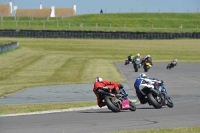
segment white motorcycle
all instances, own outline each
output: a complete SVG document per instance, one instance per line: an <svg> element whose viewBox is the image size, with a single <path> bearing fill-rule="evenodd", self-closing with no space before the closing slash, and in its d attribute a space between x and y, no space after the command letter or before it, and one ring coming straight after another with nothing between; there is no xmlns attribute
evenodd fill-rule
<svg viewBox="0 0 200 133"><path fill-rule="evenodd" d="M161 108L166 105L170 108L173 108L173 103L171 99L168 95L165 88L163 81L156 81L153 83L149 83L149 82L148 80L146 84L142 84L139 88L140 91L145 97L146 95L149 105L153 105L153 107L158 109Z"/></svg>

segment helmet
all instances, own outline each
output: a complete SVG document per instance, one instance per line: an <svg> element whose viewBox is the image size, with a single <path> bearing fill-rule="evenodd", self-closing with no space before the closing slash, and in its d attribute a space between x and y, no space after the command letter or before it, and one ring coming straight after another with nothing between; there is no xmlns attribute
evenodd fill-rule
<svg viewBox="0 0 200 133"><path fill-rule="evenodd" d="M139 52L137 55L138 56L140 56Z"/></svg>
<svg viewBox="0 0 200 133"><path fill-rule="evenodd" d="M174 60L177 61L177 59Z"/></svg>
<svg viewBox="0 0 200 133"><path fill-rule="evenodd" d="M101 82L103 79L99 77L96 77L95 80L95 82Z"/></svg>
<svg viewBox="0 0 200 133"><path fill-rule="evenodd" d="M150 57L150 55L147 55L147 57Z"/></svg>
<svg viewBox="0 0 200 133"><path fill-rule="evenodd" d="M138 75L140 76L138 77L143 78L147 78L147 75L143 73L142 73Z"/></svg>

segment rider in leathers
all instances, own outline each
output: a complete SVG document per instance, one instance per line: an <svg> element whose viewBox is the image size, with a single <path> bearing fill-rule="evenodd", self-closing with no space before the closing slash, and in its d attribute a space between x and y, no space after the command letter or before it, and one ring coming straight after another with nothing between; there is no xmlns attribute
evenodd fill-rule
<svg viewBox="0 0 200 133"><path fill-rule="evenodd" d="M103 100L102 97L100 97L96 91L99 87L107 87L109 89L115 89L118 95L119 93L120 95L120 91L122 93L121 91L123 90L119 88L122 88L123 85L116 82L104 80L102 78L98 77L95 78L95 79L93 91L95 94L97 98L97 103L99 107L102 107L106 105L102 100Z"/></svg>
<svg viewBox="0 0 200 133"><path fill-rule="evenodd" d="M157 87L156 86L155 82L161 84L164 82L161 80L159 80L155 78L150 78L145 75L147 74L141 73L136 79L134 85L135 90L138 98L141 104L144 104L148 101L146 97L142 93L140 90L141 90L149 84L154 85L151 87L155 88L153 87ZM159 90L161 92L163 92L167 94L166 90L163 86L162 89L160 87Z"/></svg>

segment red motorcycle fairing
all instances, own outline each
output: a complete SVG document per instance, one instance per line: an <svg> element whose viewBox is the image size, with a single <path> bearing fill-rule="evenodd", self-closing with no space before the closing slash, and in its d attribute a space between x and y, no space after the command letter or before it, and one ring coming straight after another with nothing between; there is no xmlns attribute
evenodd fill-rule
<svg viewBox="0 0 200 133"><path fill-rule="evenodd" d="M95 82L94 85L94 89L106 87L112 89L116 88L115 87L114 85L106 85L103 83L99 82Z"/></svg>

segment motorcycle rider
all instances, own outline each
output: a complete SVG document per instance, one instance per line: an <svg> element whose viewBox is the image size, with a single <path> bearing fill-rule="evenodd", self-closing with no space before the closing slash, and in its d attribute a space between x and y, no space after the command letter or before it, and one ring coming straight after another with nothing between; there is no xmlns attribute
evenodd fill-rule
<svg viewBox="0 0 200 133"><path fill-rule="evenodd" d="M139 52L133 59L132 63L134 64L137 58L140 58L140 62L139 67L140 69L141 63L141 58Z"/></svg>
<svg viewBox="0 0 200 133"><path fill-rule="evenodd" d="M134 56L133 54L132 54L128 56L128 61L131 61L132 63Z"/></svg>
<svg viewBox="0 0 200 133"><path fill-rule="evenodd" d="M99 96L97 92L96 91L100 86L100 88L103 87L101 88L105 87L109 89L115 89L117 93L117 95L121 95L120 92L123 94L123 93L120 88L123 88L123 85L116 82L114 82L101 79L103 78L97 77L95 79L93 91L95 94L97 98L97 103L99 107L102 107L106 105L103 101L103 98Z"/></svg>
<svg viewBox="0 0 200 133"><path fill-rule="evenodd" d="M139 52L133 59L133 64L137 58L141 58Z"/></svg>
<svg viewBox="0 0 200 133"><path fill-rule="evenodd" d="M134 85L135 90L138 98L141 104L143 104L147 103L148 100L147 99L145 96L145 95L142 94L140 90L141 90L145 87L149 85L148 84L154 85L154 88L156 88L156 84L155 83L163 84L163 81L161 80L159 80L155 78L151 78L147 77L147 75L143 73L141 73L136 79ZM167 94L167 92L165 88L163 86L162 90L157 89L161 92L163 92Z"/></svg>
<svg viewBox="0 0 200 133"><path fill-rule="evenodd" d="M175 62L174 66L176 66L178 62L178 60L176 59L170 62L172 64L174 62Z"/></svg>
<svg viewBox="0 0 200 133"><path fill-rule="evenodd" d="M152 66L153 66L152 59L150 55L148 55L142 59L142 63L140 64L144 65L145 61L149 61L151 65Z"/></svg>

